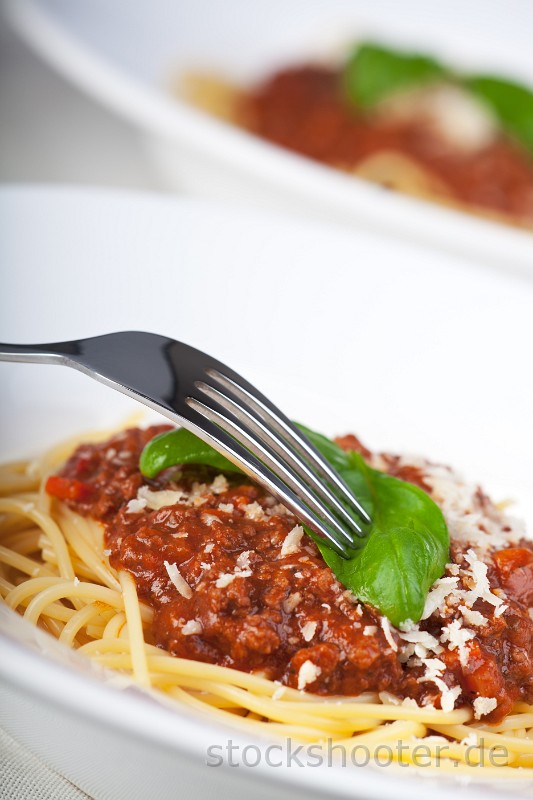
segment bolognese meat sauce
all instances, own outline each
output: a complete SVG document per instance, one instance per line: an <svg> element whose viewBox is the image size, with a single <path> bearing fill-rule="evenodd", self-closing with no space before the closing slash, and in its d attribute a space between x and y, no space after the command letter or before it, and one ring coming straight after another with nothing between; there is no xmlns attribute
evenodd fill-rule
<svg viewBox="0 0 533 800"><path fill-rule="evenodd" d="M452 540L452 558L445 575L431 591L423 621L408 632L396 630L375 609L361 603L339 583L295 518L260 488L241 476L228 478L207 468L173 468L152 482L142 477L137 464L144 445L167 426L126 430L102 444L81 445L58 476L49 480L48 490L78 512L99 519L105 526L105 544L111 565L133 574L140 597L154 608L153 642L173 655L262 674L289 686L321 694L355 695L365 691L384 692L445 708L468 704L492 721L506 715L518 699L533 701L533 624L528 610L533 602L533 551L524 541L492 552L485 565L466 544ZM337 441L343 446L379 460L379 467L430 492L432 482L423 465L403 464L399 457L373 456L352 436ZM495 513L490 501L478 492L476 501L488 516Z"/></svg>
<svg viewBox="0 0 533 800"><path fill-rule="evenodd" d="M525 148L502 134L478 148L465 150L446 140L435 127L417 115L392 116L386 113L368 116L349 106L344 95L340 72L336 69L319 65L302 65L280 71L243 95L240 103L239 118L243 126L259 136L299 154L331 166L353 172L368 159L381 153L396 154L406 157L427 173L431 188L430 194L442 200L464 204L478 210L502 214L528 226L533 226L533 160Z"/></svg>

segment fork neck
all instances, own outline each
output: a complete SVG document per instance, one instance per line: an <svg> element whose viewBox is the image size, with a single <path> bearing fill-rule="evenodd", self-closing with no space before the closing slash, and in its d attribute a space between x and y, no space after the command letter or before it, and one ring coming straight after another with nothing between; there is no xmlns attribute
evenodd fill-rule
<svg viewBox="0 0 533 800"><path fill-rule="evenodd" d="M66 343L42 344L16 344L0 343L0 360L14 362L49 363L61 363L69 356L74 355L76 351L73 347L73 343L68 342Z"/></svg>

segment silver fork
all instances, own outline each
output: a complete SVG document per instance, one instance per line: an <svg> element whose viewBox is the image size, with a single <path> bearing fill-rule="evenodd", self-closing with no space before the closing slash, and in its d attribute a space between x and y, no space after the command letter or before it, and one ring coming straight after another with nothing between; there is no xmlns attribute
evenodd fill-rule
<svg viewBox="0 0 533 800"><path fill-rule="evenodd" d="M230 368L199 350L169 338L151 333L131 331L114 333L85 339L37 345L0 344L0 360L67 365L139 401L183 426L220 452L291 510L295 516L321 537L340 555L347 557L356 535L362 536L362 529L356 518L370 523L370 518L346 483L302 432L262 394Z"/></svg>

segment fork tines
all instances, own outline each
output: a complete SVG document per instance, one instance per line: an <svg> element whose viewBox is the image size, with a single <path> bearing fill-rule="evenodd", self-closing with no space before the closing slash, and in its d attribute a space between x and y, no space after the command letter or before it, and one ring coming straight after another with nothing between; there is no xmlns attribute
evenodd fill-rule
<svg viewBox="0 0 533 800"><path fill-rule="evenodd" d="M347 549L354 544L353 534L360 536L364 534L355 514L365 522L370 522L369 516L344 481L299 429L260 393L234 373L229 377L217 369L206 368L206 376L210 381L195 380L195 386L202 397L187 397L188 405L234 439L255 456L255 477L264 482L274 476L279 477L291 491L281 499L290 506L292 511L320 535L325 536L334 547L346 555ZM271 488L279 496L279 481Z"/></svg>

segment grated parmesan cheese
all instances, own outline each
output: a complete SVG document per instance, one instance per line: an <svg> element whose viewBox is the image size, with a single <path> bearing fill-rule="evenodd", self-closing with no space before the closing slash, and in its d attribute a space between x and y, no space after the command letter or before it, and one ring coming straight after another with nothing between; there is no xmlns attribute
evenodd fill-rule
<svg viewBox="0 0 533 800"><path fill-rule="evenodd" d="M181 631L183 635L193 635L202 633L203 628L201 622L195 619L191 619L182 627Z"/></svg>
<svg viewBox="0 0 533 800"><path fill-rule="evenodd" d="M380 691L378 695L380 702L385 705L389 705L398 706L402 704L399 698L391 693L386 691Z"/></svg>
<svg viewBox="0 0 533 800"><path fill-rule="evenodd" d="M464 555L465 560L469 563L472 581L471 591L465 593L465 601L467 605L472 606L476 600L482 599L496 607L501 606L503 602L502 598L492 593L488 579L488 566L484 562L480 561L474 550L470 549Z"/></svg>
<svg viewBox="0 0 533 800"><path fill-rule="evenodd" d="M244 551L238 556L237 561L237 567L241 570L250 570L250 556L253 551L247 550L249 551Z"/></svg>
<svg viewBox="0 0 533 800"><path fill-rule="evenodd" d="M412 650L417 656L422 658L426 657L428 650L437 654L442 652L442 647L436 638L426 631L420 630L417 625L408 630L400 631L398 634L401 640L409 644L413 645Z"/></svg>
<svg viewBox="0 0 533 800"><path fill-rule="evenodd" d="M517 541L525 535L525 529L523 523L506 514L480 495L476 486L466 484L460 475L447 467L431 464L425 460L416 465L424 470L424 481L431 491L431 497L440 507L446 520L451 539L458 543L463 543L477 552L479 556L488 555L493 550L508 546L509 541ZM449 565L448 570L452 575L457 574L455 570Z"/></svg>
<svg viewBox="0 0 533 800"><path fill-rule="evenodd" d="M185 493L179 490L175 491L169 490L153 491L144 485L138 489L137 500L144 503L143 507L147 507L152 510L158 510L164 507L174 505L182 502L188 497Z"/></svg>
<svg viewBox="0 0 533 800"><path fill-rule="evenodd" d="M426 620L437 610L441 608L445 600L453 591L457 587L458 581L458 577L444 577L436 581L431 588L426 600L423 613L421 619Z"/></svg>
<svg viewBox="0 0 533 800"><path fill-rule="evenodd" d="M442 643L448 643L448 650L452 651L458 648L460 662L463 667L467 665L469 654L469 649L467 642L475 637L474 631L466 628L462 628L461 620L457 619L452 621L449 625L443 627L440 639Z"/></svg>
<svg viewBox="0 0 533 800"><path fill-rule="evenodd" d="M393 651L397 653L398 647L392 635L391 627L388 618L382 616L380 622L381 626L386 639Z"/></svg>
<svg viewBox="0 0 533 800"><path fill-rule="evenodd" d="M237 558L235 567L233 573L220 573L218 578L215 584L217 588L225 588L232 583L235 578L240 577L244 578L252 576L252 573L250 561L250 557L253 552L251 549L240 553ZM206 553L210 552L214 545L213 543L210 544L209 552L208 550L209 545L206 546Z"/></svg>
<svg viewBox="0 0 533 800"><path fill-rule="evenodd" d="M254 502L245 506L244 511L245 518L255 521L260 521L264 519L265 515L263 509L259 503Z"/></svg>
<svg viewBox="0 0 533 800"><path fill-rule="evenodd" d="M475 153L493 142L498 134L498 126L494 115L488 106L461 87L444 82L427 86L419 86L399 92L381 102L380 112L395 120L408 120L417 118L447 145L464 153Z"/></svg>
<svg viewBox="0 0 533 800"><path fill-rule="evenodd" d="M218 578L215 584L216 588L225 588L235 579L236 575L233 573L221 573Z"/></svg>
<svg viewBox="0 0 533 800"><path fill-rule="evenodd" d="M496 618L501 616L508 610L508 606L504 604L501 605L495 609L494 613L494 617L496 617Z"/></svg>
<svg viewBox="0 0 533 800"><path fill-rule="evenodd" d="M279 685L274 691L272 695L272 700L276 701L280 699L285 694L286 688L285 686Z"/></svg>
<svg viewBox="0 0 533 800"><path fill-rule="evenodd" d="M317 626L317 621L308 621L301 629L302 635L305 641L308 642L312 640L316 632Z"/></svg>
<svg viewBox="0 0 533 800"><path fill-rule="evenodd" d="M401 705L405 707L415 708L418 709L419 707L418 703L412 698L407 697L402 700ZM429 703L427 707L432 706Z"/></svg>
<svg viewBox="0 0 533 800"><path fill-rule="evenodd" d="M445 663L439 659L434 658L432 659L422 659L422 662L426 668L425 674L417 680L420 682L433 682L437 687L441 693L441 707L444 712L449 712L453 710L455 706L455 702L461 693L461 686L449 687L442 678L442 676L446 668Z"/></svg>
<svg viewBox="0 0 533 800"><path fill-rule="evenodd" d="M136 497L138 498L131 499L126 506L125 513L131 514L132 513L140 513L147 505L147 501L141 497Z"/></svg>
<svg viewBox="0 0 533 800"><path fill-rule="evenodd" d="M483 626L488 623L488 619L483 615L479 612L461 605L459 606L459 610L462 614L466 622L470 625L479 626ZM499 609L496 609L495 616L499 614L498 613ZM500 606L500 608L504 608L504 606Z"/></svg>
<svg viewBox="0 0 533 800"><path fill-rule="evenodd" d="M300 592L294 592L287 597L283 602L283 608L286 614L290 614L297 606L300 602L302 598Z"/></svg>
<svg viewBox="0 0 533 800"><path fill-rule="evenodd" d="M461 694L461 687L457 686L450 688L442 682L445 685L440 686L441 692L441 708L446 713L453 711L455 707L455 702Z"/></svg>
<svg viewBox="0 0 533 800"><path fill-rule="evenodd" d="M442 660L435 658L429 659L423 659L423 663L426 668L426 672L420 681L432 681L436 677L440 677L445 670L446 666Z"/></svg>
<svg viewBox="0 0 533 800"><path fill-rule="evenodd" d="M184 598L189 599L191 598L193 593L191 588L182 576L176 564L175 563L171 564L167 561L164 561L164 565L170 580L178 591Z"/></svg>
<svg viewBox="0 0 533 800"><path fill-rule="evenodd" d="M300 525L296 525L287 535L284 540L281 547L281 556L284 557L296 553L300 548L301 540L304 534L304 528Z"/></svg>
<svg viewBox="0 0 533 800"><path fill-rule="evenodd" d="M271 506L267 508L266 513L268 517L275 516L275 515L280 516L291 516L291 512L283 505L278 503Z"/></svg>
<svg viewBox="0 0 533 800"><path fill-rule="evenodd" d="M322 670L310 660L306 660L300 668L298 675L298 689L302 690L309 684L314 682L321 674Z"/></svg>
<svg viewBox="0 0 533 800"><path fill-rule="evenodd" d="M221 494L227 491L229 487L228 481L224 475L220 474L215 477L215 478L211 485L210 489L212 493L217 494Z"/></svg>
<svg viewBox="0 0 533 800"><path fill-rule="evenodd" d="M493 698L478 696L474 701L473 705L475 718L479 719L483 716L487 715L494 710L497 706L497 700Z"/></svg>

